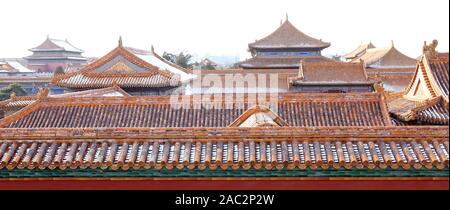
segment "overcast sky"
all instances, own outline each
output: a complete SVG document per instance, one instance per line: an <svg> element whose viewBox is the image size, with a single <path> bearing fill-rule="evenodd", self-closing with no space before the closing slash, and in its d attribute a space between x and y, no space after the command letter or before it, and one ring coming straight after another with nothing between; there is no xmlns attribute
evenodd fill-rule
<svg viewBox="0 0 450 210"><path fill-rule="evenodd" d="M325 50L322 54L332 54L350 51L357 47L361 42L370 41L378 47L389 47L392 39L399 50L412 57L420 56L423 40L439 39L438 50L448 52L449 40L449 0L271 0L115 0L1 0L1 10L0 57L21 57L31 54L27 50L38 45L49 35L53 38L68 39L73 45L84 50L86 56L101 56L116 47L119 34L123 37L124 45L148 50L153 43L156 52L171 51L185 51L202 55L237 55L242 59L248 57L247 44L268 35L277 28L288 12L289 19L295 26L308 35L331 43L331 47Z"/></svg>

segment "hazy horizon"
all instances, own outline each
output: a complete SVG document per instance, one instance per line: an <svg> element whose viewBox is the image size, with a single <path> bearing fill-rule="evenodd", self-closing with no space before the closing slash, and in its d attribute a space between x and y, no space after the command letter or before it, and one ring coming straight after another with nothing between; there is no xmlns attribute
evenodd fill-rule
<svg viewBox="0 0 450 210"><path fill-rule="evenodd" d="M396 0L359 1L355 0L334 1L330 0L304 1L280 0L276 1L200 0L144 1L137 0L119 1L67 0L63 1L51 0L7 0L2 3L2 17L9 17L2 23L3 29L0 40L0 58L23 57L32 54L27 50L42 43L48 35L52 38L67 39L75 46L84 50L87 57L100 57L117 46L118 37L122 36L124 45L149 50L153 44L157 53L186 51L192 54L222 56L220 55L239 56L241 60L250 56L247 50L248 43L267 36L277 28L288 12L289 19L297 28L308 35L331 43L331 46L323 51L323 55L340 54L353 50L362 42L371 41L376 47L389 47L392 39L397 49L409 56L415 58L421 54L423 41L439 40L438 51L448 52L449 40L449 0L414 0L410 1Z"/></svg>

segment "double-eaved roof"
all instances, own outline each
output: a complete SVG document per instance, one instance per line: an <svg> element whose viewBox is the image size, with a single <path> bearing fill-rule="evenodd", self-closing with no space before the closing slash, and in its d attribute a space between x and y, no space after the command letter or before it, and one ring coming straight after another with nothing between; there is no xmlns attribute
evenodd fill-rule
<svg viewBox="0 0 450 210"><path fill-rule="evenodd" d="M5 118L0 123L0 127L7 128L90 128L115 127L143 127L147 128L162 127L228 127L253 106L248 98L241 99L237 98L233 101L225 100L227 96L212 103L202 104L195 95L188 97L189 101L183 102L181 108L179 103L173 102L173 98L169 96L135 97L112 97L46 98L39 100L16 113ZM346 94L335 93L321 94L308 94L282 94L273 102L260 102L260 105L267 105L284 123L279 125L296 127L325 126L388 126L391 122L382 96L376 93Z"/></svg>
<svg viewBox="0 0 450 210"><path fill-rule="evenodd" d="M30 49L30 51L34 52L43 51L49 52L50 51L66 51L70 52L83 53L84 51L74 46L66 40L61 40L48 37L47 38L43 43L42 43L38 46Z"/></svg>
<svg viewBox="0 0 450 210"><path fill-rule="evenodd" d="M61 87L77 89L94 88L100 88L109 87L116 84L122 88L150 88L171 87L175 87L179 86L181 82L179 74L175 74L168 70L162 69L145 61L142 54L141 57L133 53L122 45L122 41L119 39L119 46L101 58L85 66L78 71L71 72L55 77L52 81L52 83Z"/></svg>

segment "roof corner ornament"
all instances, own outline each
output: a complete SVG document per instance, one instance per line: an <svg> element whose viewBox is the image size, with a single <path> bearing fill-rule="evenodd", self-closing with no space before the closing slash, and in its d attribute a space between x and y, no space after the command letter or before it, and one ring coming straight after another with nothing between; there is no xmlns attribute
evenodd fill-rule
<svg viewBox="0 0 450 210"><path fill-rule="evenodd" d="M381 77L380 79L378 74L375 79L376 80L374 84L374 88L375 92L380 93L386 94L386 91L384 87L384 83L382 82Z"/></svg>
<svg viewBox="0 0 450 210"><path fill-rule="evenodd" d="M37 95L38 99L43 99L47 98L47 97L49 94L49 89L47 88L41 88L38 93Z"/></svg>
<svg viewBox="0 0 450 210"><path fill-rule="evenodd" d="M123 37L119 36L119 40L118 43L119 47L123 47L122 38Z"/></svg>
<svg viewBox="0 0 450 210"><path fill-rule="evenodd" d="M286 21L288 21L288 13L286 11Z"/></svg>
<svg viewBox="0 0 450 210"><path fill-rule="evenodd" d="M152 43L151 48L151 52L154 53L155 51L154 52L154 47Z"/></svg>
<svg viewBox="0 0 450 210"><path fill-rule="evenodd" d="M299 74L298 78L301 80L305 79L304 78L303 65L303 59L300 60L299 69Z"/></svg>
<svg viewBox="0 0 450 210"><path fill-rule="evenodd" d="M435 38L431 43L427 45L426 41L424 41L423 52L423 53L428 55L432 57L436 57L437 55L436 46L437 48L438 42Z"/></svg>
<svg viewBox="0 0 450 210"><path fill-rule="evenodd" d="M391 40L391 45L392 49L394 46L394 42L395 41Z"/></svg>
<svg viewBox="0 0 450 210"><path fill-rule="evenodd" d="M113 80L112 82L112 86L110 87L117 88L120 86L118 85L116 80Z"/></svg>
<svg viewBox="0 0 450 210"><path fill-rule="evenodd" d="M17 94L13 91L12 93L11 91L10 98L11 99L15 99L16 95Z"/></svg>
<svg viewBox="0 0 450 210"><path fill-rule="evenodd" d="M359 61L361 63L364 69L365 68L367 67L365 61L364 60L360 58Z"/></svg>

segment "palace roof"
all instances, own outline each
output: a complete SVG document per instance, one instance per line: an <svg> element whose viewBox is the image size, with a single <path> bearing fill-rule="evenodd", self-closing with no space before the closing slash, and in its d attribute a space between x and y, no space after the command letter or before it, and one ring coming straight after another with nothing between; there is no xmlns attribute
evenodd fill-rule
<svg viewBox="0 0 450 210"><path fill-rule="evenodd" d="M184 68L168 61L156 53L152 47L151 51L147 51L129 47L125 47L128 51L134 54L143 60L147 62L152 65L156 66L163 70L166 70L174 74L179 75L180 75L180 80L184 82L194 78L195 77L192 73L192 70Z"/></svg>
<svg viewBox="0 0 450 210"><path fill-rule="evenodd" d="M240 66L244 68L260 69L263 68L299 68L300 64L300 61L309 62L333 62L334 60L325 57L320 55L315 56L261 56L256 56L248 59L240 63Z"/></svg>
<svg viewBox="0 0 450 210"><path fill-rule="evenodd" d="M160 68L147 62L138 56L134 54L121 45L123 41L119 40L119 46L101 58L85 66L78 71L67 73L63 75L57 76L52 80L52 83L62 87L79 89L86 88L96 88L109 87L115 84L123 88L143 88L150 87L154 88L163 87L175 87L180 85L180 75L171 72Z"/></svg>
<svg viewBox="0 0 450 210"><path fill-rule="evenodd" d="M392 46L388 48L377 48L367 49L364 54L352 60L352 62L360 62L362 59L366 64L368 68L413 68L416 66L417 60L409 57L403 54L396 49L392 43Z"/></svg>
<svg viewBox="0 0 450 210"><path fill-rule="evenodd" d="M449 101L449 62L448 53L439 53L435 56L424 54L419 60L414 77L409 86L405 89L405 94L408 98L416 100L431 98L439 96L443 96L443 100Z"/></svg>
<svg viewBox="0 0 450 210"><path fill-rule="evenodd" d="M84 51L80 49L75 47L66 40L62 40L54 39L47 37L47 38L43 43L38 46L34 48L33 48L29 50L33 52L40 51L65 51L72 52L83 53Z"/></svg>
<svg viewBox="0 0 450 210"><path fill-rule="evenodd" d="M17 129L5 129L0 132L0 174L4 175L2 169L8 172L18 171L7 176L30 177L39 177L51 172L51 177L78 176L181 176L254 176L260 174L264 176L347 176L448 176L449 157L448 128L436 126L432 127L379 127L373 128L357 127L345 129L337 128L267 128L177 129L75 129L49 129L39 130ZM236 173L251 169L252 173ZM113 171L129 171L118 174Z"/></svg>
<svg viewBox="0 0 450 210"><path fill-rule="evenodd" d="M332 62L301 62L298 76L292 80L294 85L303 84L372 84L375 82L369 80L365 70L364 63L354 63Z"/></svg>
<svg viewBox="0 0 450 210"><path fill-rule="evenodd" d="M9 128L50 128L54 127L89 128L114 127L145 127L149 128L162 127L227 127L254 104L249 103L249 98L239 98L227 99L226 95L209 104L202 104L197 95L187 96L187 101L180 102L169 96L133 97L104 97L44 98L7 117L0 121L0 127ZM260 105L266 105L290 126L300 127L319 126L385 126L390 125L390 119L382 95L376 93L340 94L336 93L318 94L303 94L279 94L277 102L271 103L259 100Z"/></svg>
<svg viewBox="0 0 450 210"><path fill-rule="evenodd" d="M61 94L55 95L50 95L47 97L54 98L60 98L83 97L109 97L126 96L130 96L129 94L117 86L114 86L106 88L89 90ZM8 99L0 102L0 109L7 110L18 110L23 108L37 101L39 97L39 92L37 95L27 96L12 96Z"/></svg>
<svg viewBox="0 0 450 210"><path fill-rule="evenodd" d="M23 63L18 60L20 59L0 59L0 73L32 73L36 72L32 70L27 68Z"/></svg>
<svg viewBox="0 0 450 210"><path fill-rule="evenodd" d="M290 48L300 48L304 49L306 48L319 49L323 49L329 47L331 43L324 42L320 40L311 37L298 30L295 26L290 23L287 19L281 26L272 33L266 37L249 44L249 49L267 49Z"/></svg>
<svg viewBox="0 0 450 210"><path fill-rule="evenodd" d="M390 113L399 120L407 122L415 122L419 124L441 124L448 125L449 121L449 91L448 87L449 77L448 53L437 53L434 48L430 52L424 50L424 55L420 57L414 76L404 93L396 97L392 97L388 102Z"/></svg>
<svg viewBox="0 0 450 210"><path fill-rule="evenodd" d="M376 48L371 42L367 43L363 43L354 50L351 52L343 56L344 58L349 59L355 59L359 57L363 54L369 49Z"/></svg>
<svg viewBox="0 0 450 210"><path fill-rule="evenodd" d="M396 118L406 122L418 122L424 124L428 124L449 125L449 104L440 96L435 98L419 102L417 102L402 98L399 98L389 103L390 112Z"/></svg>

